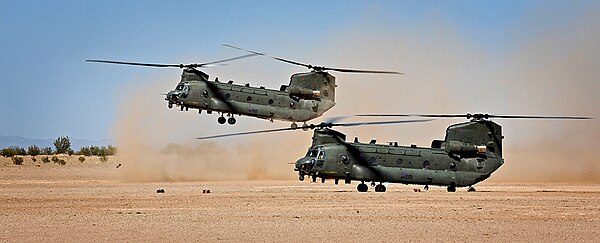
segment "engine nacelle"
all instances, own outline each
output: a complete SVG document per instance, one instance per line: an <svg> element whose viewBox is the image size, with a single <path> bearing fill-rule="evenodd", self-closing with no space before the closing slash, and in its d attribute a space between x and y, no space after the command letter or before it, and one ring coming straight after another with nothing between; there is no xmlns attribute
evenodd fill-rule
<svg viewBox="0 0 600 243"><path fill-rule="evenodd" d="M303 87L297 86L291 86L287 88L287 90L290 94L290 95L302 98L312 99L321 97L321 92L318 90L314 90Z"/></svg>

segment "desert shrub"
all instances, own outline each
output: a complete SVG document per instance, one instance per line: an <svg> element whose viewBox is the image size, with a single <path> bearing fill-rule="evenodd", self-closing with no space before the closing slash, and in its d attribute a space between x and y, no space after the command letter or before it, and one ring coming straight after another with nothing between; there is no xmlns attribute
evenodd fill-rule
<svg viewBox="0 0 600 243"><path fill-rule="evenodd" d="M36 158L32 156L32 161L35 162L38 160Z"/></svg>
<svg viewBox="0 0 600 243"><path fill-rule="evenodd" d="M16 156L12 157L12 160L15 165L22 165L24 160L23 159L22 157L21 157Z"/></svg>
<svg viewBox="0 0 600 243"><path fill-rule="evenodd" d="M44 163L49 163L50 162L50 158L49 160L48 156L46 156L42 157L43 164Z"/></svg>
<svg viewBox="0 0 600 243"><path fill-rule="evenodd" d="M67 162L65 160L61 159L59 159L58 164L62 165L66 165Z"/></svg>
<svg viewBox="0 0 600 243"><path fill-rule="evenodd" d="M56 149L56 153L59 154L68 153L71 149L71 144L70 140L68 136L64 137L59 137L54 141L54 145Z"/></svg>
<svg viewBox="0 0 600 243"><path fill-rule="evenodd" d="M105 155L101 155L99 158L102 163L103 161L103 163L108 161L108 157Z"/></svg>
<svg viewBox="0 0 600 243"><path fill-rule="evenodd" d="M45 147L41 149L41 154L46 155L52 155L53 153L53 152L52 148L48 147Z"/></svg>
<svg viewBox="0 0 600 243"><path fill-rule="evenodd" d="M82 163L87 159L83 156L81 156L77 158L79 159L78 160Z"/></svg>
<svg viewBox="0 0 600 243"><path fill-rule="evenodd" d="M4 148L1 150L0 151L1 155L6 158L9 157L14 157L12 156L16 155L16 150L15 152L12 148L8 147L10 148Z"/></svg>
<svg viewBox="0 0 600 243"><path fill-rule="evenodd" d="M58 163L59 161L58 157L56 156L52 156L51 161L55 163Z"/></svg>
<svg viewBox="0 0 600 243"><path fill-rule="evenodd" d="M38 146L34 145L32 145L28 147L27 152L29 155L34 157L41 154L41 150Z"/></svg>
<svg viewBox="0 0 600 243"><path fill-rule="evenodd" d="M91 156L93 155L90 149L90 147L82 146L84 147L81 147L77 153L78 155Z"/></svg>

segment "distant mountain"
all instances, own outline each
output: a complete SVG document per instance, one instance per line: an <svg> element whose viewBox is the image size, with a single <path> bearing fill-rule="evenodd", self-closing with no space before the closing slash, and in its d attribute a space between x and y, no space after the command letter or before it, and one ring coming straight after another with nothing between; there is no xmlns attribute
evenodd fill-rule
<svg viewBox="0 0 600 243"><path fill-rule="evenodd" d="M28 146L32 145L36 145L41 148L44 147L50 147L54 149L54 144L55 139L38 139L28 138L20 136L6 136L0 135L0 149L12 146L18 146L27 149ZM85 139L81 139L73 138L69 137L71 144L71 148L74 150L79 150L81 147L93 145L98 146L106 146L110 144L114 145L114 142L107 139L96 141L89 140Z"/></svg>

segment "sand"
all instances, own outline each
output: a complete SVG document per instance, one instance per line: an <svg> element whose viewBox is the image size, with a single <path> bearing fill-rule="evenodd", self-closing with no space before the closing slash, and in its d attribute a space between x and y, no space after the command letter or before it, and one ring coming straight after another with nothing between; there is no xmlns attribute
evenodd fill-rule
<svg viewBox="0 0 600 243"><path fill-rule="evenodd" d="M442 187L433 187L427 192L413 192L419 186L390 184L386 193L360 193L356 192L356 182L350 185L335 185L329 180L326 184L294 181L227 181L128 183L119 180L118 158L112 156L107 163L100 163L97 158L89 158L81 164L73 155L64 166L52 163L37 166L28 159L20 166L12 165L8 159L0 159L0 241L12 242L33 241L79 242L98 241L169 241L246 242L250 241L335 242L461 241L576 242L600 242L600 184L543 183L533 184L486 182L477 185L478 192L469 193L462 187L457 193L448 193ZM163 188L166 193L155 193L158 188ZM211 194L201 193L205 189L211 189ZM297 177L290 171L290 179Z"/></svg>

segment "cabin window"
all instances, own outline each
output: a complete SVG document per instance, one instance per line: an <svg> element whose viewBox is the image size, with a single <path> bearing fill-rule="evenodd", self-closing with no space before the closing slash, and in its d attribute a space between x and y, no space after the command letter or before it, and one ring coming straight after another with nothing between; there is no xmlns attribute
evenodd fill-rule
<svg viewBox="0 0 600 243"><path fill-rule="evenodd" d="M226 93L224 97L226 98L224 99L230 99L231 95L228 93Z"/></svg>
<svg viewBox="0 0 600 243"><path fill-rule="evenodd" d="M271 105L275 102L274 101L273 99L269 99L268 104Z"/></svg>
<svg viewBox="0 0 600 243"><path fill-rule="evenodd" d="M291 108L295 108L296 106L296 104L294 102L290 102L290 106Z"/></svg>
<svg viewBox="0 0 600 243"><path fill-rule="evenodd" d="M207 90L203 90L202 94L204 96L202 97L208 98L209 94Z"/></svg>
<svg viewBox="0 0 600 243"><path fill-rule="evenodd" d="M451 164L450 162L450 169L452 170L456 170L457 166L456 168L456 163L452 162Z"/></svg>
<svg viewBox="0 0 600 243"><path fill-rule="evenodd" d="M376 165L376 163L377 159L375 157L371 157L369 160L369 164L372 165Z"/></svg>
<svg viewBox="0 0 600 243"><path fill-rule="evenodd" d="M396 166L401 167L402 167L403 163L403 160L400 158L399 157L396 161Z"/></svg>
<svg viewBox="0 0 600 243"><path fill-rule="evenodd" d="M316 150L309 150L307 154L307 157L316 157L318 153L318 151Z"/></svg>
<svg viewBox="0 0 600 243"><path fill-rule="evenodd" d="M345 155L342 155L341 158L342 163L347 164L345 165L349 164L349 157Z"/></svg>
<svg viewBox="0 0 600 243"><path fill-rule="evenodd" d="M426 159L423 163L423 167L424 169L428 169L430 166L430 162L427 160Z"/></svg>
<svg viewBox="0 0 600 243"><path fill-rule="evenodd" d="M248 96L247 99L248 102L252 101L252 97L250 96Z"/></svg>

